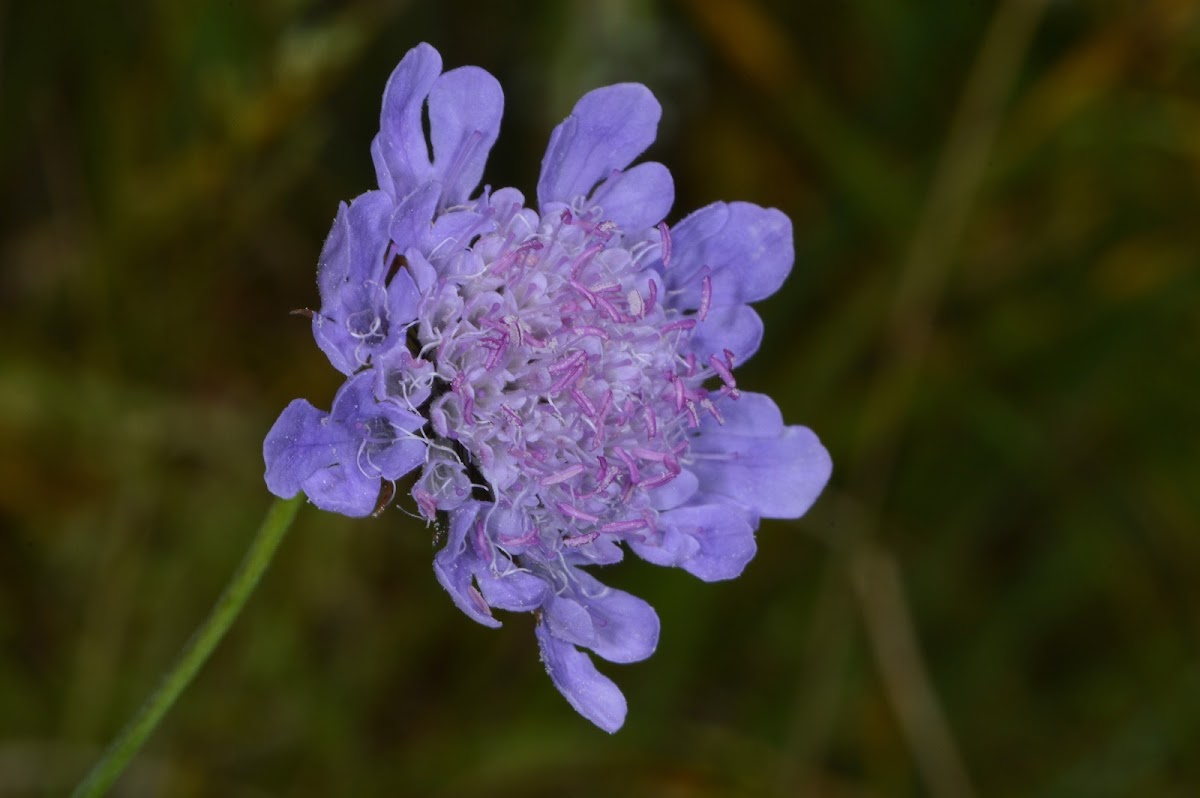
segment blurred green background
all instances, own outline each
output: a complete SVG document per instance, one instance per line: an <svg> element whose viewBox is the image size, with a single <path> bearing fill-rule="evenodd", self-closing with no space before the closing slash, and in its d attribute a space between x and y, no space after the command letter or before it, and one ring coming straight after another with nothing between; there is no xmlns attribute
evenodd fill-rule
<svg viewBox="0 0 1200 798"><path fill-rule="evenodd" d="M738 581L712 585L633 561L603 572L604 580L649 599L664 621L657 655L635 666L603 666L630 698L628 725L610 738L576 715L544 676L527 616L490 631L459 614L431 575L432 533L398 512L354 522L305 508L246 613L118 786L119 796L262 796L1193 796L1200 787L1200 433L1200 7L1194 2L820 2L685 0L585 2L12 2L0 4L0 796L63 794L150 689L215 599L267 506L260 441L279 410L296 395L326 407L340 380L289 310L315 303L314 264L337 204L373 186L369 147L387 74L411 45L428 39L451 65L480 64L506 89L506 120L485 179L532 193L547 135L585 89L624 79L648 83L665 106L659 141L648 155L672 167L679 191L673 221L708 201L742 199L782 208L795 222L797 266L783 291L760 305L768 339L738 380L777 397L789 421L814 427L834 454L835 476L817 508L798 523L764 522L758 558Z"/></svg>

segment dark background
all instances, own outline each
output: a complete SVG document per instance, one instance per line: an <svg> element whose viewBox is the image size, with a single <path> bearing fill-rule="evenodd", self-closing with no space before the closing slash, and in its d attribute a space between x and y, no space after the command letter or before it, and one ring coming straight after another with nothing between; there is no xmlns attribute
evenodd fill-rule
<svg viewBox="0 0 1200 798"><path fill-rule="evenodd" d="M768 338L738 381L776 397L790 422L814 427L834 455L834 478L816 508L798 523L764 522L758 557L737 582L709 584L632 560L601 575L658 607L664 630L656 656L635 666L602 665L630 698L628 724L611 738L576 715L544 676L526 615L489 631L458 613L431 575L432 533L397 512L359 522L304 509L247 612L119 785L118 794L186 796L602 795L1009 796L1187 796L1200 785L1200 471L1197 396L1200 380L1200 6L1191 2L819 2L687 0L584 2L7 2L0 13L0 795L62 794L156 682L227 580L270 500L262 483L261 437L292 396L327 406L339 380L291 309L315 304L314 264L338 202L373 187L369 146L388 72L418 40L435 44L449 66L480 64L504 84L507 114L485 179L532 193L547 135L583 91L619 79L646 82L665 105L659 140L648 155L673 169L679 193L672 221L713 200L746 200L782 208L795 222L797 267L783 291L760 305Z"/></svg>

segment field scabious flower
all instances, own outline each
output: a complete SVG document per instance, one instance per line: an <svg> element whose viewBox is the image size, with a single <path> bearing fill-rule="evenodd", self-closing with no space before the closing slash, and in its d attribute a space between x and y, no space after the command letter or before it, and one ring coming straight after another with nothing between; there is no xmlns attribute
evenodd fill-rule
<svg viewBox="0 0 1200 798"><path fill-rule="evenodd" d="M419 468L411 494L419 513L447 530L446 545L434 556L435 575L462 611L483 625L500 626L492 611L534 612L541 657L554 683L576 710L609 733L621 727L627 710L623 695L581 648L618 664L652 655L659 637L659 618L645 600L603 585L585 568L619 561L626 550L654 564L680 567L707 581L736 578L755 554L759 518L799 518L815 500L830 476L830 458L810 429L786 425L770 398L739 389L732 371L759 348L763 323L748 305L778 290L794 262L791 223L781 212L745 203L717 203L694 212L670 230L663 221L675 199L671 174L661 163L630 164L653 142L661 110L650 91L637 83L609 86L587 93L551 135L532 206L513 188L475 192L499 128L504 97L494 77L476 67L443 71L438 52L424 43L407 53L386 84L379 132L370 148L380 187L340 207L318 263L320 307L311 320L317 344L346 379L327 414L302 399L289 404L265 439L266 483L280 497L304 492L317 507L353 516L376 514L392 498L395 480Z"/></svg>

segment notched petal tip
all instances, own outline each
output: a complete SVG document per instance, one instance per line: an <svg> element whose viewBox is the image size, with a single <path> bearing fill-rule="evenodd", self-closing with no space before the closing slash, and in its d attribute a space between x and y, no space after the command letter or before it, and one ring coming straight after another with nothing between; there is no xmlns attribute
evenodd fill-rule
<svg viewBox="0 0 1200 798"><path fill-rule="evenodd" d="M600 208L602 217L615 223L624 232L635 232L653 227L665 218L674 202L674 185L672 176L665 166L656 162L646 162L612 175L599 185L591 196L590 204Z"/></svg>
<svg viewBox="0 0 1200 798"><path fill-rule="evenodd" d="M542 208L553 202L571 203L575 198L587 195L597 183L607 178L615 171L623 170L654 141L662 107L647 87L632 82L599 88L583 96L567 118L553 132L544 158L538 185L538 199Z"/></svg>
<svg viewBox="0 0 1200 798"><path fill-rule="evenodd" d="M781 414L773 401L764 395L745 392L737 402L724 403L725 425L720 425L706 420L702 422L702 434L693 441L693 451L703 455L692 467L700 481L702 492L717 494L743 506L764 517L789 519L802 517L817 499L830 478L832 467L830 455L812 430L801 426L783 426Z"/></svg>
<svg viewBox="0 0 1200 798"><path fill-rule="evenodd" d="M465 66L442 73L443 64L439 53L430 45L422 43L408 52L390 76L384 93L379 131L372 143L371 151L380 188L397 201L420 185L435 179L443 186L438 205L446 207L465 201L480 181L488 155L498 135L503 108L503 91L494 77L481 68ZM428 110L428 136L421 117Z"/></svg>
<svg viewBox="0 0 1200 798"><path fill-rule="evenodd" d="M488 155L498 136L504 103L503 91L498 81L488 72L478 67L466 66L446 72L434 83L428 99L430 122L430 135L433 153L434 177L445 186L440 204L444 207L455 205L465 201L481 180Z"/></svg>
<svg viewBox="0 0 1200 798"><path fill-rule="evenodd" d="M492 628L499 628L502 624L492 616L490 607L474 583L474 573L479 564L478 554L472 549L467 537L479 514L480 506L477 502L467 502L451 514L449 534L445 545L434 558L434 572L438 581L449 594L456 606L476 622Z"/></svg>
<svg viewBox="0 0 1200 798"><path fill-rule="evenodd" d="M782 286L794 263L793 231L790 219L779 210L744 202L713 203L691 214L672 229L672 266L664 272L670 288L677 292L678 307L695 308L700 305L699 273L706 267L711 270L713 306L754 303L773 294Z"/></svg>
<svg viewBox="0 0 1200 798"><path fill-rule="evenodd" d="M555 638L544 623L538 623L535 632L540 648L542 660L553 683L574 709L597 726L611 734L619 730L624 723L627 712L626 700L617 685L597 670L590 657L572 644Z"/></svg>
<svg viewBox="0 0 1200 798"><path fill-rule="evenodd" d="M717 502L680 507L663 514L660 522L662 534L658 541L631 544L636 553L653 563L679 567L705 581L722 581L738 577L756 554L755 530L757 526L757 518L741 506Z"/></svg>
<svg viewBox="0 0 1200 798"><path fill-rule="evenodd" d="M264 439L263 454L266 468L264 476L268 488L273 494L282 498L292 498L301 491L303 482L319 469L328 465L333 456L323 421L328 415L305 400L296 398L285 408Z"/></svg>
<svg viewBox="0 0 1200 798"><path fill-rule="evenodd" d="M432 87L442 70L442 60L436 49L423 42L410 50L392 72L385 87L380 119L380 129L371 147L373 159L380 188L397 200L421 183L430 179L432 170L427 143L421 119L422 109Z"/></svg>

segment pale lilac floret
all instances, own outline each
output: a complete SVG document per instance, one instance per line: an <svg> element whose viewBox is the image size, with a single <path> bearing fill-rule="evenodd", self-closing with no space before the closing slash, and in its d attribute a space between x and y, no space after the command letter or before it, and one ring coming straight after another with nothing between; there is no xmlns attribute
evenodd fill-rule
<svg viewBox="0 0 1200 798"><path fill-rule="evenodd" d="M371 147L379 187L340 209L319 263L320 312L314 315L314 335L335 368L349 376L327 416L300 399L287 407L264 444L269 488L283 497L303 491L320 507L354 515L367 515L387 504L394 479L420 465L410 506L446 532L447 544L435 557L435 575L461 609L483 625L498 626L493 610L534 613L541 656L554 683L576 710L610 733L623 724L627 706L618 688L595 668L588 652L619 664L648 658L657 646L660 621L643 600L602 585L586 568L620 561L627 550L656 565L677 566L709 582L737 577L754 556L759 518L799 518L816 499L830 476L830 458L811 430L786 424L770 398L740 389L733 370L759 348L763 323L749 305L777 291L793 265L792 230L785 214L746 203L715 203L668 227L664 220L675 198L671 174L661 163L630 164L654 141L661 108L648 89L635 83L605 87L586 94L551 135L532 208L515 188L475 191L497 134L504 100L495 79L473 66L442 73L440 55L426 44L408 52L386 85L380 129ZM422 109L428 110L429 141L423 129Z"/></svg>
<svg viewBox="0 0 1200 798"><path fill-rule="evenodd" d="M368 371L350 378L335 395L331 412L327 415L304 400L295 400L286 408L268 434L264 443L264 456L267 463L266 481L270 490L280 496L291 497L302 491L320 508L352 516L365 516L374 512L383 481L394 482L425 461L426 443L415 434L425 422L421 416L390 403L377 401L375 376Z"/></svg>

